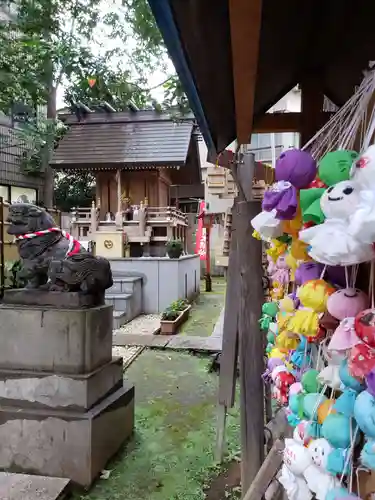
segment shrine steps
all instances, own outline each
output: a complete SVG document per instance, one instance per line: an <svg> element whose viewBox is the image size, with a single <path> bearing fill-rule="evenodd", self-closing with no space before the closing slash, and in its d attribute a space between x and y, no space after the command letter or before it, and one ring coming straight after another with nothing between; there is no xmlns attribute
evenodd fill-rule
<svg viewBox="0 0 375 500"><path fill-rule="evenodd" d="M113 306L113 328L116 329L129 322L142 313L142 278L138 276L123 276L115 274L113 280L113 286L109 289L106 292L105 298L106 304Z"/></svg>

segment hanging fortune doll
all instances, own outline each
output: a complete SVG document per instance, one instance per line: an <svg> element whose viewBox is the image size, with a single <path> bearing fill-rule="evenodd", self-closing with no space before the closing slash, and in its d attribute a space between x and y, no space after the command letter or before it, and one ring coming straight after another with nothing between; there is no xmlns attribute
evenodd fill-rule
<svg viewBox="0 0 375 500"><path fill-rule="evenodd" d="M326 312L326 306L328 297L334 292L334 288L322 279L308 281L300 287L297 294L302 306L290 319L287 326L287 329L292 332L297 332L311 338L315 338L319 331L319 314Z"/></svg>

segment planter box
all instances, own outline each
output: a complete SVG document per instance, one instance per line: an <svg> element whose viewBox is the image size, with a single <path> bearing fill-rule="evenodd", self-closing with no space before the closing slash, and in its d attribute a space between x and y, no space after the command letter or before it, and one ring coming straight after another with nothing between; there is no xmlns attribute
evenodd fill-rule
<svg viewBox="0 0 375 500"><path fill-rule="evenodd" d="M188 319L191 307L191 305L188 305L179 315L174 321L162 320L161 321L161 325L160 334L163 335L171 335L176 334L179 327L182 324Z"/></svg>

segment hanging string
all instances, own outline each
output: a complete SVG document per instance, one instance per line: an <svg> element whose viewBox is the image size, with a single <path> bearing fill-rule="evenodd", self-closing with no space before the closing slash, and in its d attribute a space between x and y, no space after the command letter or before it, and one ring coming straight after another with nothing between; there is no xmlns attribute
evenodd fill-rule
<svg viewBox="0 0 375 500"><path fill-rule="evenodd" d="M352 270L351 285L354 289L356 286L357 276L358 274L359 266L358 264L353 266L352 265Z"/></svg>
<svg viewBox="0 0 375 500"><path fill-rule="evenodd" d="M316 413L319 407L322 402L324 394L327 389L328 385L326 384L325 384L320 392L312 412L310 421L308 422L311 423L312 423L316 415Z"/></svg>
<svg viewBox="0 0 375 500"><path fill-rule="evenodd" d="M351 439L351 444L344 463L343 471L340 478L340 486L342 483L345 475L345 471L347 468L351 459L354 449L359 427L357 425L353 436L353 439ZM352 417L350 420L350 427L352 423Z"/></svg>
<svg viewBox="0 0 375 500"><path fill-rule="evenodd" d="M321 273L320 278L321 279L323 279L327 268L327 265L324 265L324 267Z"/></svg>
<svg viewBox="0 0 375 500"><path fill-rule="evenodd" d="M352 492L353 482L353 460L351 460L350 463L350 467L349 486L349 492ZM353 440L353 432L352 427L350 424L350 441L352 444ZM355 447L355 442L354 445ZM345 467L344 470L345 472ZM351 424L351 422L349 423Z"/></svg>
<svg viewBox="0 0 375 500"><path fill-rule="evenodd" d="M374 308L374 261L371 261L370 268L369 287L369 295L371 302L371 308Z"/></svg>
<svg viewBox="0 0 375 500"><path fill-rule="evenodd" d="M346 284L346 288L349 288L349 280L348 269L346 265L345 267L345 276Z"/></svg>
<svg viewBox="0 0 375 500"><path fill-rule="evenodd" d="M351 97L331 118L303 147L304 150L309 150L314 158L318 159L327 152L333 149L346 149L353 148L355 141L359 135L361 146L361 151L365 150L368 146L375 131L375 109L372 110L371 116L369 122L367 119L368 110L375 88L375 71L371 70L364 77L358 89Z"/></svg>

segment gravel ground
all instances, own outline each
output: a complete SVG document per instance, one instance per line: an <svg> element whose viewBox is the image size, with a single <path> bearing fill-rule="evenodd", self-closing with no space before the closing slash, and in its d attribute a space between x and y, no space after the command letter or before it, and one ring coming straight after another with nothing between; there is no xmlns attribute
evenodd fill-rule
<svg viewBox="0 0 375 500"><path fill-rule="evenodd" d="M148 335L152 335L155 331L160 325L160 321L161 315L157 314L148 314L139 316L130 322L121 327L120 329L114 330L114 334L129 334Z"/></svg>

